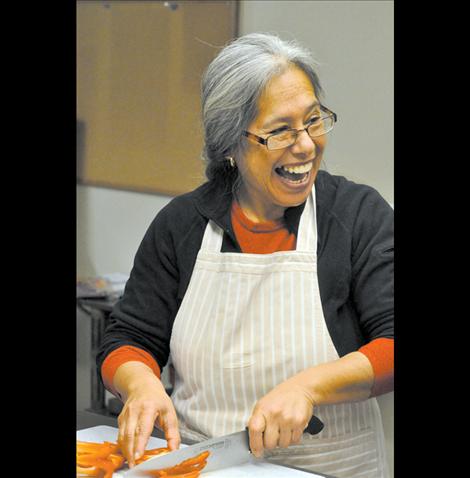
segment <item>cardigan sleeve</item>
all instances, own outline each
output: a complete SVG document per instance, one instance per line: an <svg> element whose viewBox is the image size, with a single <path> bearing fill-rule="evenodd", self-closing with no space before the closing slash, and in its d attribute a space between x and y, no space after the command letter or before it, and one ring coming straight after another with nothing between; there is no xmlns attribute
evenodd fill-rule
<svg viewBox="0 0 470 478"><path fill-rule="evenodd" d="M358 198L357 213L353 224L351 244L351 293L355 308L358 314L361 329L367 342L376 338L394 338L394 243L393 210L374 188L367 187L362 195Z"/></svg>

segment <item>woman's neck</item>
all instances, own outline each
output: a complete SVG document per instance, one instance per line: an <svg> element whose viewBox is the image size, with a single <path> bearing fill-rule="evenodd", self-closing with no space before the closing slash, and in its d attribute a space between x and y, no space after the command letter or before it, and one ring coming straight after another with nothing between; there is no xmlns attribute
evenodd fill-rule
<svg viewBox="0 0 470 478"><path fill-rule="evenodd" d="M250 198L240 190L236 195L236 198L245 216L254 223L277 222L283 220L285 209L287 208L273 204L268 205Z"/></svg>

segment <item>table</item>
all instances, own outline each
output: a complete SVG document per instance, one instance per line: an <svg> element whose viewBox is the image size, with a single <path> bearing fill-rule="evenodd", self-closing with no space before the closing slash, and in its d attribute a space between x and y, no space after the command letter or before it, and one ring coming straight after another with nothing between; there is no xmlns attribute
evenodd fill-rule
<svg viewBox="0 0 470 478"><path fill-rule="evenodd" d="M118 428L117 417L106 416L95 412L85 411L77 411L76 429L79 430L101 425L105 425L113 427ZM162 431L155 428L151 435L157 438L164 439L164 435ZM326 475L316 472L315 473L304 470L301 470L307 473L315 474L321 476L325 478L335 478L330 475ZM190 440L186 440L185 444L192 445L190 444L196 443ZM298 468L286 465L278 465L280 466L284 466L288 468L299 469L301 468Z"/></svg>

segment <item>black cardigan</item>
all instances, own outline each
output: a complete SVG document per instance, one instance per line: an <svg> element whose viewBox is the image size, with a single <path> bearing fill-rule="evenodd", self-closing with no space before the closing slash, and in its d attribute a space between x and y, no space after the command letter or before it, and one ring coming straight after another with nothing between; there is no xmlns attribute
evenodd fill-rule
<svg viewBox="0 0 470 478"><path fill-rule="evenodd" d="M357 184L342 177L319 171L315 181L318 237L318 273L320 293L326 323L339 357L352 352L371 340L380 337L394 338L393 229L393 210L376 190L368 186ZM111 313L97 358L97 366L100 374L102 362L111 351L123 345L132 345L143 349L154 356L161 369L166 365L170 353L169 346L173 323L187 288L208 220L212 219L225 230L222 252L241 252L232 229L230 214L232 196L213 183L205 183L194 191L175 198L160 211L150 225L136 254L133 267L123 295ZM285 216L287 227L296 234L304 204L286 209Z"/></svg>

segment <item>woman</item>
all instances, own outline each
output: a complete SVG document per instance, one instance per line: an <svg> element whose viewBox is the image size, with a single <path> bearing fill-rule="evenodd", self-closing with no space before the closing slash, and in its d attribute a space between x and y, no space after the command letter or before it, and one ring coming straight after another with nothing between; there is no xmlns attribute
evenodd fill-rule
<svg viewBox="0 0 470 478"><path fill-rule="evenodd" d="M387 477L380 416L375 396L393 390L393 211L374 189L319 170L328 134L337 116L321 103L322 90L309 53L294 42L285 42L272 35L252 34L241 37L224 48L208 67L202 82L202 99L208 181L193 192L175 198L156 216L140 245L124 295L112 313L97 363L106 387L125 402L119 418L119 440L131 466L142 453L155 423L163 429L170 448L177 449L182 438L201 440L249 428L250 446L256 456L339 477ZM161 370L168 362L170 354L175 377L174 389L170 399L159 379ZM302 433L313 413L326 424L317 436Z"/></svg>

